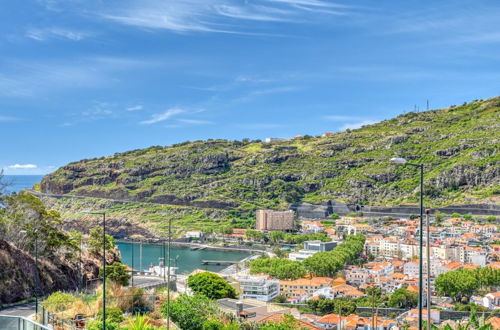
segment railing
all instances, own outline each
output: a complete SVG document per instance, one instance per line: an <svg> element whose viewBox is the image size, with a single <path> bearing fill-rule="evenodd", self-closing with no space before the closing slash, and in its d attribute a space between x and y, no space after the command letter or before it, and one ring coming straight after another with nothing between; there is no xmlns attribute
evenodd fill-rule
<svg viewBox="0 0 500 330"><path fill-rule="evenodd" d="M52 327L44 326L40 324L30 320L23 317L15 316L0 315L0 329L5 330L52 330Z"/></svg>

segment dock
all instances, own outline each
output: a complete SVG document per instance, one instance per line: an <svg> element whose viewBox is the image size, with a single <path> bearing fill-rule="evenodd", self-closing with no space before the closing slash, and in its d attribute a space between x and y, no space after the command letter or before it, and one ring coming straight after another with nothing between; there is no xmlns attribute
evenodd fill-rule
<svg viewBox="0 0 500 330"><path fill-rule="evenodd" d="M202 260L202 265L230 265L237 264L238 262L238 261L220 260Z"/></svg>

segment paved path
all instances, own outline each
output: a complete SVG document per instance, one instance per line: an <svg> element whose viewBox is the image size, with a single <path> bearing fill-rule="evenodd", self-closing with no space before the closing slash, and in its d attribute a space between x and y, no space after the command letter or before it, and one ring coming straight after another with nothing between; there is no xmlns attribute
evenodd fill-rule
<svg viewBox="0 0 500 330"><path fill-rule="evenodd" d="M35 304L33 301L32 303L28 303L11 307L5 309L1 309L0 311L0 315L20 316L24 317L28 317L34 314L35 312Z"/></svg>

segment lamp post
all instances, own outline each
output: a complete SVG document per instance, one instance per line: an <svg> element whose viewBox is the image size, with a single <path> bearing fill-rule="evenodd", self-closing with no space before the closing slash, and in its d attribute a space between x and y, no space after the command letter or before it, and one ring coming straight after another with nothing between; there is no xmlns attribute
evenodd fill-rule
<svg viewBox="0 0 500 330"><path fill-rule="evenodd" d="M103 223L102 227L103 231L102 235L103 243L103 256L102 260L103 268L103 329L106 329L106 267L106 259L105 255L106 249L106 213L104 212L100 212L84 211L83 213L95 215L102 215L103 219Z"/></svg>
<svg viewBox="0 0 500 330"><path fill-rule="evenodd" d="M170 250L171 244L171 228L172 230L171 221L172 223L171 217L169 217L168 226L168 245L167 249L168 253L167 256L168 260L167 275L167 330L171 329L170 328L170 282L171 262L171 248Z"/></svg>
<svg viewBox="0 0 500 330"><path fill-rule="evenodd" d="M419 285L418 308L418 316L419 322L418 326L419 330L422 330L422 326L423 320L422 316L423 304L423 241L423 215L424 211L423 204L423 182L424 164L417 164L408 162L405 158L392 158L391 161L392 162L399 165L408 165L416 167L420 169L420 210L419 233Z"/></svg>
<svg viewBox="0 0 500 330"><path fill-rule="evenodd" d="M35 259L34 275L35 277L35 287L34 291L35 297L35 314L37 317L38 313L38 301L39 281L38 260L38 231L34 230L36 231L32 232L34 235L35 243L34 241ZM23 234L27 234L29 233L25 230L21 230L20 233Z"/></svg>

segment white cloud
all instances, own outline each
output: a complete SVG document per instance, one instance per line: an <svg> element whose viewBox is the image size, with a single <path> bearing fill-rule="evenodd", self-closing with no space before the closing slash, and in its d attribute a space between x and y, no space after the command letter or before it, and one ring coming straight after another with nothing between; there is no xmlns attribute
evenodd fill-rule
<svg viewBox="0 0 500 330"><path fill-rule="evenodd" d="M16 119L17 118L6 116L0 116L0 122L6 122L15 121Z"/></svg>
<svg viewBox="0 0 500 330"><path fill-rule="evenodd" d="M363 120L361 121L360 121L349 123L344 124L341 128L341 130L352 129L356 129L366 125L376 124L376 121L370 120Z"/></svg>
<svg viewBox="0 0 500 330"><path fill-rule="evenodd" d="M138 111L143 110L143 106L141 105L134 105L136 106L131 106L126 109L128 111Z"/></svg>
<svg viewBox="0 0 500 330"><path fill-rule="evenodd" d="M245 129L258 130L273 129L285 127L283 126L285 125L273 123L251 123L249 124L238 124L237 127Z"/></svg>
<svg viewBox="0 0 500 330"><path fill-rule="evenodd" d="M126 0L119 2L120 6L109 6L100 9L98 13L100 17L126 25L150 29L163 29L180 33L197 32L239 33L244 34L255 27L235 23L235 21L258 21L307 23L312 21L303 16L312 12L337 15L342 14L344 9L351 7L319 0L264 0L256 1L212 0L179 0L175 1L155 0L143 0L139 2Z"/></svg>
<svg viewBox="0 0 500 330"><path fill-rule="evenodd" d="M38 168L38 166L34 164L16 164L12 165L9 165L8 168L11 169L34 169Z"/></svg>
<svg viewBox="0 0 500 330"><path fill-rule="evenodd" d="M328 116L324 116L324 119L331 121L341 121L339 122L348 121L362 121L363 119L363 118L355 116L336 115L326 115Z"/></svg>
<svg viewBox="0 0 500 330"><path fill-rule="evenodd" d="M49 39L65 39L73 41L79 41L91 35L87 32L68 30L70 29L58 28L52 27L54 28L35 28L29 29L26 33L26 37L39 41L45 41Z"/></svg>
<svg viewBox="0 0 500 330"><path fill-rule="evenodd" d="M197 125L209 125L214 123L211 121L205 120L187 119L178 119L178 121L186 124Z"/></svg>
<svg viewBox="0 0 500 330"><path fill-rule="evenodd" d="M178 108L171 108L162 113L157 114L153 114L152 118L148 120L141 121L140 123L144 125L149 125L157 123L163 121L167 120L176 115L187 112L185 110Z"/></svg>

